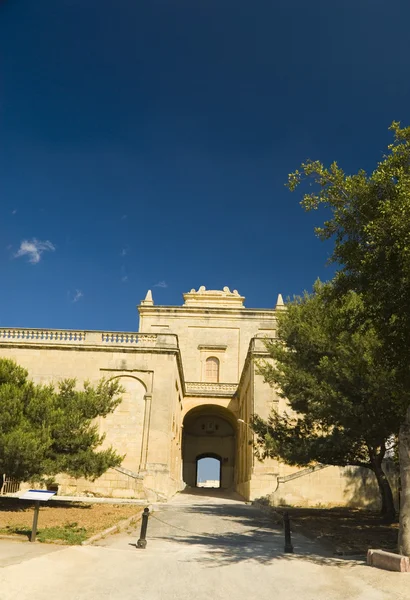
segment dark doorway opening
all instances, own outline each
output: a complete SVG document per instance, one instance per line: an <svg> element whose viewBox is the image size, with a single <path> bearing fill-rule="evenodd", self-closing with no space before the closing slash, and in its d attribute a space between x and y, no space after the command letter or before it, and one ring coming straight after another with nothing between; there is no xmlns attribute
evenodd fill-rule
<svg viewBox="0 0 410 600"><path fill-rule="evenodd" d="M200 455L196 459L196 487L205 488L221 488L221 473L222 461L221 457L215 454L207 454L209 453Z"/></svg>

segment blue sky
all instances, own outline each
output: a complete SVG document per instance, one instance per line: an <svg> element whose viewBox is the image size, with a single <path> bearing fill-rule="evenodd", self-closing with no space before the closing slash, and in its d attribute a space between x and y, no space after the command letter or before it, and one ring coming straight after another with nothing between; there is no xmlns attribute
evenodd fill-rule
<svg viewBox="0 0 410 600"><path fill-rule="evenodd" d="M197 482L203 482L207 480L216 480L220 482L220 463L217 459L209 458L203 458L198 461L197 466ZM215 487L219 487L217 484Z"/></svg>
<svg viewBox="0 0 410 600"><path fill-rule="evenodd" d="M1 272L0 325L92 329L137 330L138 322L135 306L151 287L157 304L181 304L181 294L193 287L222 288L225 284L245 295L247 307L273 307L279 291L286 297L310 288L316 277L329 278L333 272L324 266L331 248L314 238L313 228L322 215L304 213L299 205L300 197L284 188L288 173L307 158L338 161L346 170L371 169L389 142L388 126L394 119L410 125L410 44L408 32L410 5L406 0L285 0L233 1L99 0L3 0L0 4L0 268Z"/></svg>

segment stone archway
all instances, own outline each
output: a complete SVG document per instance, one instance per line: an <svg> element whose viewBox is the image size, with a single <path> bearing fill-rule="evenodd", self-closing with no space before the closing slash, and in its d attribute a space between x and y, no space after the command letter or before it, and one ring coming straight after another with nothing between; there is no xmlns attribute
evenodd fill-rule
<svg viewBox="0 0 410 600"><path fill-rule="evenodd" d="M141 463L145 402L146 387L142 381L136 377L128 375L120 375L112 378L119 380L122 388L121 397L122 401L113 412L100 419L100 433L105 434L106 438L104 442L104 447L112 446L119 454L125 455L121 466L135 473L139 472Z"/></svg>
<svg viewBox="0 0 410 600"><path fill-rule="evenodd" d="M197 483L197 463L200 458L214 456L219 458L221 463L220 478L220 487L226 489L234 489L235 458L236 448L236 421L234 416L229 410L219 406L210 404L194 408L186 414L184 421L182 450L183 468L183 479L186 485L194 488Z"/></svg>

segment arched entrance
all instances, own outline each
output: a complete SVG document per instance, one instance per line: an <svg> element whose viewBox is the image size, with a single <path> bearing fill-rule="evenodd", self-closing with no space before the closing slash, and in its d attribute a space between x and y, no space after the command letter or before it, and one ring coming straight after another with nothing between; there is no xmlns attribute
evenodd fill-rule
<svg viewBox="0 0 410 600"><path fill-rule="evenodd" d="M227 408L210 404L197 407L187 413L184 420L182 449L183 467L183 480L189 487L197 487L197 477L198 461L205 457L215 458L220 461L220 488L229 489L234 487L235 452L236 446L236 420L233 414Z"/></svg>
<svg viewBox="0 0 410 600"><path fill-rule="evenodd" d="M207 453L199 456L196 459L196 487L217 488L221 488L221 484L222 457L213 453Z"/></svg>

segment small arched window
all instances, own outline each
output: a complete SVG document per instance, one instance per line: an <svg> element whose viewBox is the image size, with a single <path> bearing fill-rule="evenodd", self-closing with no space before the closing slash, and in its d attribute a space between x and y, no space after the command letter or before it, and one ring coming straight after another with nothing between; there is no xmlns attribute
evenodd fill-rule
<svg viewBox="0 0 410 600"><path fill-rule="evenodd" d="M206 361L205 378L207 382L218 383L219 381L219 359L215 357L209 357Z"/></svg>

